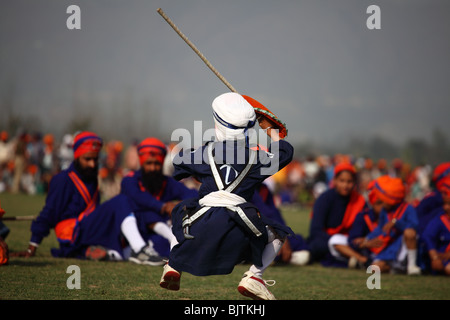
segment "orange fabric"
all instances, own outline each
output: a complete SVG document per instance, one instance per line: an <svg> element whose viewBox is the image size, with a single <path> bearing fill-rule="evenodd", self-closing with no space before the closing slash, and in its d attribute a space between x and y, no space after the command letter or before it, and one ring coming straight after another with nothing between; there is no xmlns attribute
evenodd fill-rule
<svg viewBox="0 0 450 320"><path fill-rule="evenodd" d="M162 184L161 188L158 192L157 194L152 194L158 201L160 200L165 190L166 184L167 186L167 180L164 180ZM138 182L139 186L139 187L142 192L146 192L146 188L144 186L141 181Z"/></svg>
<svg viewBox="0 0 450 320"><path fill-rule="evenodd" d="M68 219L60 221L55 227L55 234L59 241L69 241L72 239L73 231L75 227L77 220L76 218L70 218L72 219Z"/></svg>
<svg viewBox="0 0 450 320"><path fill-rule="evenodd" d="M378 247L373 248L369 248L369 250L376 254L378 254L392 242L392 238L386 235L379 235L377 238L381 240L382 240L382 245Z"/></svg>
<svg viewBox="0 0 450 320"><path fill-rule="evenodd" d="M80 193L84 200L86 204L86 208L79 214L77 218L71 218L60 221L55 227L55 234L59 241L69 241L73 240L73 232L77 222L81 221L84 217L90 214L96 208L98 195L98 188L92 197L89 192L85 185L79 177L73 171L69 173L69 176Z"/></svg>
<svg viewBox="0 0 450 320"><path fill-rule="evenodd" d="M5 213L5 211L1 206L0 204L0 220Z"/></svg>
<svg viewBox="0 0 450 320"><path fill-rule="evenodd" d="M432 177L432 181L435 183L437 188L438 188L439 190L442 179L447 176L450 176L450 162L447 162L439 164L435 169L434 169Z"/></svg>
<svg viewBox="0 0 450 320"><path fill-rule="evenodd" d="M72 172L69 173L69 176L74 183L76 187L80 193L87 205L90 202L91 198L90 194L88 190L82 181L77 175L76 173L72 171Z"/></svg>
<svg viewBox="0 0 450 320"><path fill-rule="evenodd" d="M262 104L256 100L248 96L244 95L241 96L254 108L255 113L269 118L279 126L275 129L279 129L279 132L280 138L285 138L287 135L287 130L285 124L280 121L275 115L275 114Z"/></svg>
<svg viewBox="0 0 450 320"><path fill-rule="evenodd" d="M329 228L325 231L330 235L333 235L338 233L347 234L349 231L355 219L357 214L362 211L365 205L365 201L364 197L354 190L350 196L350 200L347 206L342 223L337 227L333 228Z"/></svg>
<svg viewBox="0 0 450 320"><path fill-rule="evenodd" d="M3 239L0 238L0 265L8 265L9 263L9 249L6 243ZM0 205L0 220L1 218L5 212Z"/></svg>
<svg viewBox="0 0 450 320"><path fill-rule="evenodd" d="M442 221L448 230L450 231L450 217L446 214L444 214L440 216L441 221Z"/></svg>
<svg viewBox="0 0 450 320"><path fill-rule="evenodd" d="M450 217L446 214L442 214L440 218L443 223L450 232ZM445 252L449 252L450 250L450 243L446 248Z"/></svg>
<svg viewBox="0 0 450 320"><path fill-rule="evenodd" d="M335 166L334 172L334 176L338 175L340 172L344 171L348 171L352 173L352 174L356 174L356 171L354 167L351 163L345 162L341 162Z"/></svg>
<svg viewBox="0 0 450 320"><path fill-rule="evenodd" d="M167 152L166 146L163 142L156 138L151 137L145 139L139 144L137 148L141 167L145 161L150 157L154 157L161 163L163 163Z"/></svg>
<svg viewBox="0 0 450 320"><path fill-rule="evenodd" d="M364 215L364 219L370 231L372 231L377 227L378 223L376 222L372 222L372 220L371 220L369 215L365 214L367 215Z"/></svg>
<svg viewBox="0 0 450 320"><path fill-rule="evenodd" d="M368 197L369 203L373 205L377 200L377 193L374 189L375 185L375 180L373 180L367 185Z"/></svg>
<svg viewBox="0 0 450 320"><path fill-rule="evenodd" d="M86 207L84 211L80 213L77 220L80 221L86 216L93 212L96 207L99 191L97 187L97 189L92 197L87 188L80 178L76 175L77 174L73 171L69 173L69 177L71 178L75 185L77 189L80 193L84 200L86 204Z"/></svg>
<svg viewBox="0 0 450 320"><path fill-rule="evenodd" d="M450 197L450 176L443 177L440 181L438 189L442 194L448 197Z"/></svg>
<svg viewBox="0 0 450 320"><path fill-rule="evenodd" d="M9 263L9 250L5 242L3 240L1 244L0 242L0 265L8 265Z"/></svg>
<svg viewBox="0 0 450 320"><path fill-rule="evenodd" d="M74 157L75 159L88 152L100 152L102 147L103 143L100 137L96 134L92 132L85 131L80 133L75 136L73 144Z"/></svg>
<svg viewBox="0 0 450 320"><path fill-rule="evenodd" d="M47 145L52 145L54 142L54 136L51 134L46 134L43 138L43 142Z"/></svg>
<svg viewBox="0 0 450 320"><path fill-rule="evenodd" d="M391 236L382 234L377 237L382 240L383 244L379 247L375 248L370 248L371 251L377 254L379 253L385 248L392 243L394 239ZM388 214L389 221L395 218L395 219L399 220L403 215L408 205L406 202L403 202L397 209L393 214Z"/></svg>
<svg viewBox="0 0 450 320"><path fill-rule="evenodd" d="M6 142L8 140L9 136L8 132L6 131L1 131L0 134L0 140Z"/></svg>
<svg viewBox="0 0 450 320"><path fill-rule="evenodd" d="M385 175L377 178L375 183L374 190L376 192L376 196L382 201L391 205L395 205L400 203L403 201L406 194L406 190L402 180L399 178L395 178Z"/></svg>
<svg viewBox="0 0 450 320"><path fill-rule="evenodd" d="M257 146L249 148L255 151L257 151L261 150L267 152L269 152L268 148L266 146L258 144Z"/></svg>

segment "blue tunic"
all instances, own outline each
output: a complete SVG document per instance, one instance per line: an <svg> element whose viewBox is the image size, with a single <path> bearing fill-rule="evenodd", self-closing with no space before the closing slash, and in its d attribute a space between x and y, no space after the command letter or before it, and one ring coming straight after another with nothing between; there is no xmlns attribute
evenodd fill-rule
<svg viewBox="0 0 450 320"><path fill-rule="evenodd" d="M184 271L199 276L231 273L235 265L243 261L249 261L257 265L262 265L261 259L262 251L267 243L266 224L274 227L277 233L283 237L293 233L289 228L281 225L259 214L258 209L249 203L242 206L246 215L263 235L258 237L247 229L235 212L223 207L212 207L190 227L190 233L195 239L185 239L182 226L182 220L187 212L185 209L195 211L200 208L196 198L181 203L173 211L173 231L179 242L171 251L169 259L169 264L178 271ZM248 174L233 192L250 202L257 186L269 176L282 169L292 160L293 148L287 141L272 142L268 153L260 150L255 151L257 155L256 163L252 166ZM199 198L218 190L207 156L207 147L203 146L193 151L181 152L174 160L174 178L178 180L191 176L195 177L202 183L199 192ZM229 186L244 168L249 161L250 149L239 141L214 142L215 161L225 186Z"/></svg>
<svg viewBox="0 0 450 320"><path fill-rule="evenodd" d="M0 238L1 236L5 240L8 235L10 231L10 230L0 219Z"/></svg>
<svg viewBox="0 0 450 320"><path fill-rule="evenodd" d="M318 261L333 259L328 248L328 241L330 236L325 229L338 227L342 222L348 205L350 200L350 196L342 196L338 194L334 188L332 188L321 194L314 203L308 238L307 240L313 260Z"/></svg>
<svg viewBox="0 0 450 320"><path fill-rule="evenodd" d="M153 195L144 188L142 182L142 170L137 170L124 177L121 184L121 193L129 198L132 212L135 214L137 221L139 230L144 238L152 241L155 249L161 255L167 257L170 251L170 245L167 239L150 231L147 225L157 222L162 222L166 223L170 220L169 216L161 214L161 209L164 203L175 200L184 200L198 196L197 190L188 188L182 183L170 177L166 176L163 185L158 195Z"/></svg>
<svg viewBox="0 0 450 320"><path fill-rule="evenodd" d="M69 173L73 171L81 178L75 167L73 162L68 169L64 170L57 174L51 179L45 204L39 215L31 224L31 237L30 241L35 243L40 244L44 237L48 236L49 232L60 222L67 219L77 218L86 208L86 202L69 176ZM96 181L90 182L83 181L91 196L96 192L98 185ZM52 249L52 255L57 256L65 255L61 251L67 247L67 243L60 242L60 250L56 249ZM97 203L100 201L98 196Z"/></svg>
<svg viewBox="0 0 450 320"><path fill-rule="evenodd" d="M261 214L278 223L278 224L287 226L287 225L280 211L274 203L273 194L265 184L261 184L261 186L256 190L254 195L251 201L259 210ZM304 238L301 234L294 234L287 237L291 250L293 251L310 250ZM278 256L276 260L280 260Z"/></svg>
<svg viewBox="0 0 450 320"><path fill-rule="evenodd" d="M416 210L419 222L418 231L419 236L418 243L418 265L424 270L428 270L431 266L427 246L424 240L423 234L427 226L434 217L439 213L441 208L442 208L443 202L442 194L436 190L427 194L419 203L416 207Z"/></svg>
<svg viewBox="0 0 450 320"><path fill-rule="evenodd" d="M142 184L142 170L138 170L122 178L121 189L121 194L126 195L131 201L132 210L141 222L143 226L156 222L167 222L170 218L169 216L165 216L160 213L163 205L166 202L174 200L182 200L198 196L197 190L187 188L184 184L177 181L171 177L165 177L165 180L159 194L155 195L152 194L145 189Z"/></svg>
<svg viewBox="0 0 450 320"><path fill-rule="evenodd" d="M68 257L84 258L84 251L90 246L95 245L99 245L112 250L116 251L123 256L123 249L126 245L125 240L121 234L121 224L126 217L131 213L131 204L129 200L126 196L120 194L102 203L93 212L78 223L75 228L71 248L64 253Z"/></svg>
<svg viewBox="0 0 450 320"><path fill-rule="evenodd" d="M395 261L399 252L401 248L404 229L411 228L417 231L418 227L418 221L417 214L415 209L412 205L408 204L401 218L397 220L394 227L390 230L388 235L392 237L393 241L385 248L378 254L374 258L374 260ZM394 213L401 204L396 207L389 213L384 209L381 210L379 220L378 226L367 236L368 239L372 239L381 235L387 235L382 229L385 224L391 220L390 216Z"/></svg>
<svg viewBox="0 0 450 320"><path fill-rule="evenodd" d="M151 223L161 221L165 222L170 218L162 216L159 212L161 207L164 202L175 200L181 200L197 194L195 190L189 189L180 182L176 181L170 177L165 177L165 186L157 199L144 189L143 191L138 187L138 183L141 176L138 172L137 174L123 179L121 194L118 195L103 203L93 212L79 223L76 228L73 243L73 249L70 255L75 255L83 258L84 251L88 246L95 245L100 245L116 251L123 257L123 249L127 244L126 240L121 233L121 225L123 221L130 213L134 213L136 217L139 231L144 239L154 241L154 245L159 254L163 256L169 256L170 244L166 239L149 231L148 226Z"/></svg>
<svg viewBox="0 0 450 320"><path fill-rule="evenodd" d="M427 226L423 234L423 237L429 251L433 249L440 253L444 253L450 244L450 229L446 226L442 220L444 217L441 217L446 214L442 208L438 208L436 214Z"/></svg>
<svg viewBox="0 0 450 320"><path fill-rule="evenodd" d="M443 199L441 193L437 191L433 191L425 196L416 207L416 210L419 221L418 231L420 236L425 229L427 225L434 217L435 209L442 207L443 203Z"/></svg>
<svg viewBox="0 0 450 320"><path fill-rule="evenodd" d="M372 255L368 248L362 249L358 246L357 246L352 242L357 238L365 238L370 232L374 230L378 224L378 216L374 212L372 208L366 208L357 215L353 224L349 232L348 239L348 243L350 247L366 256L370 258ZM366 221L367 216L369 220L373 227L373 229L370 228Z"/></svg>

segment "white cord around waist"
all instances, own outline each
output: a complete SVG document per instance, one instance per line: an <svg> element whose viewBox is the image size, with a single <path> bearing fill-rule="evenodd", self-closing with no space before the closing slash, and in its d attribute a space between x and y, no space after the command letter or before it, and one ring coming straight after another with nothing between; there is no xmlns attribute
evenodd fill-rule
<svg viewBox="0 0 450 320"><path fill-rule="evenodd" d="M227 207L236 206L246 202L244 198L236 194L222 190L218 190L220 191L215 191L208 194L199 200L199 204L203 207Z"/></svg>

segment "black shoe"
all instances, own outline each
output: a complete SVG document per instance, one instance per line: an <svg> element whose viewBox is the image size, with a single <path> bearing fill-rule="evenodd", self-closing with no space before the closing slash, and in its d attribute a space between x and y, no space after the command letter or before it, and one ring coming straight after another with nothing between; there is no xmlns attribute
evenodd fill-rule
<svg viewBox="0 0 450 320"><path fill-rule="evenodd" d="M159 266L164 265L166 261L160 256L157 253L153 248L148 245L143 247L140 251L136 253L133 251L129 259L129 261L139 264L149 265L154 266Z"/></svg>
<svg viewBox="0 0 450 320"><path fill-rule="evenodd" d="M109 260L108 258L108 254L107 249L101 246L89 246L86 251L85 254L86 259L90 260L99 261L105 261Z"/></svg>

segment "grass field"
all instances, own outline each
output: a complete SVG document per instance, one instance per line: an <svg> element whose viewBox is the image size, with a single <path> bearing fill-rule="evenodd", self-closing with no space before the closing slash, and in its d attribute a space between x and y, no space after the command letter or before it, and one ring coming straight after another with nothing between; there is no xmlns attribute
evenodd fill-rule
<svg viewBox="0 0 450 320"><path fill-rule="evenodd" d="M0 266L0 300L245 300L237 291L237 285L243 273L248 269L248 265L238 265L230 275L220 276L197 277L183 273L180 291L172 292L160 288L158 284L163 268L142 266L126 262L97 262L72 259L53 258L50 253L50 248L58 246L53 232L43 241L34 258L11 258L9 266ZM450 300L450 281L449 277L426 275L414 277L397 274L383 274L380 279L381 289L369 289L366 283L371 274L363 270L353 270L338 268L325 268L317 263L303 267L280 265L270 267L265 274L265 279L274 279L278 282L271 289L278 300ZM41 195L35 196L0 194L0 203L6 211L6 216L37 215L44 204L45 197ZM11 251L26 250L30 235L30 221L5 221L11 231L7 241ZM307 235L309 211L286 207L283 211L286 220L295 232ZM78 266L80 271L80 289L68 289L67 282L72 273L67 271L70 265Z"/></svg>

